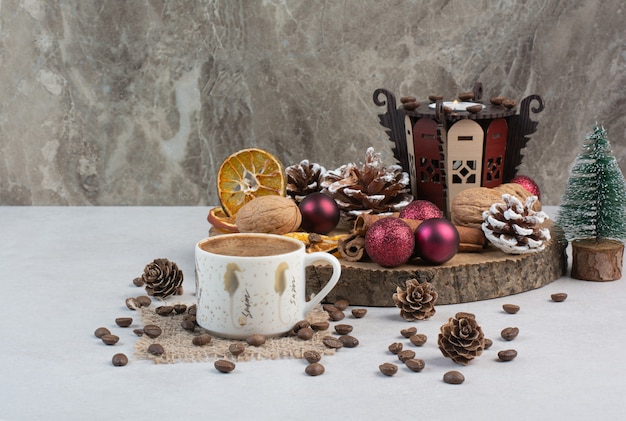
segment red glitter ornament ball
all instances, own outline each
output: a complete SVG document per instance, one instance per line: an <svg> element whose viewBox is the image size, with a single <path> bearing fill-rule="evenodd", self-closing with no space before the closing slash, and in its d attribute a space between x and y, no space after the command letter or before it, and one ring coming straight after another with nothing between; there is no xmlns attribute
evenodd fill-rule
<svg viewBox="0 0 626 421"><path fill-rule="evenodd" d="M414 200L401 210L399 217L404 219L419 220L423 220L435 218L441 218L444 216L442 211L433 203L429 201L425 200Z"/></svg>
<svg viewBox="0 0 626 421"><path fill-rule="evenodd" d="M524 175L515 176L510 182L518 184L535 196L540 200L541 198L540 190L536 182L529 177Z"/></svg>
<svg viewBox="0 0 626 421"><path fill-rule="evenodd" d="M365 249L369 257L375 262L384 267L394 267L404 263L409 260L414 251L415 240L414 233L407 223L398 218L390 217L377 220L366 232L365 239Z"/></svg>
<svg viewBox="0 0 626 421"><path fill-rule="evenodd" d="M448 220L444 218L434 218L422 222L415 231L415 253L424 260L432 264L439 265L444 263L452 258L458 251L460 240L459 234L455 226Z"/></svg>
<svg viewBox="0 0 626 421"><path fill-rule="evenodd" d="M311 193L300 202L299 207L302 218L301 227L306 231L325 235L332 231L338 225L340 218L340 210L334 199L322 193Z"/></svg>

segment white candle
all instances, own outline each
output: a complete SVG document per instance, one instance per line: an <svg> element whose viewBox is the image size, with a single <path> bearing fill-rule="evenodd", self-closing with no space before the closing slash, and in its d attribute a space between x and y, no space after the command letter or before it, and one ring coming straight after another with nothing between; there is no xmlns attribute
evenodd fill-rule
<svg viewBox="0 0 626 421"><path fill-rule="evenodd" d="M482 106L484 110L485 106L481 104L473 102L460 102L457 100L453 100L455 101L447 101L443 102L444 107L448 107L454 111L466 111L467 108L473 106L478 105L482 105ZM430 105L429 103L429 108L433 109L436 107L436 103L431 103Z"/></svg>

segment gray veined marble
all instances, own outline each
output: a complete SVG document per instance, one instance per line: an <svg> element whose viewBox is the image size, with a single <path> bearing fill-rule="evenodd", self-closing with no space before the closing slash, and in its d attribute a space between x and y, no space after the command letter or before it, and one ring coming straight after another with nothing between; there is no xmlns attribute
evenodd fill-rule
<svg viewBox="0 0 626 421"><path fill-rule="evenodd" d="M394 163L391 147L376 115L383 111L372 102L373 90L383 87L397 94L425 98L434 92L453 97L481 80L487 96L502 94L519 100L535 92L543 97L547 108L535 117L540 126L525 150L520 173L533 177L542 189L544 204L557 205L578 148L595 121L605 125L621 168L626 170L626 30L623 1L509 0L479 1L383 1L377 0L317 1L275 0L153 1L14 0L0 3L0 205L207 205L216 203L215 174L224 157L244 147L262 147L274 153L287 165L308 159L330 168L363 160L368 145L381 152L386 162Z"/></svg>

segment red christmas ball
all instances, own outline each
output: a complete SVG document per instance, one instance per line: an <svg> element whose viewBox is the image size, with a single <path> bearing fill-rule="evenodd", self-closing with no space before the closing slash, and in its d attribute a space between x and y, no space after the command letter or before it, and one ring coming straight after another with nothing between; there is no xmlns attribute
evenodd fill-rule
<svg viewBox="0 0 626 421"><path fill-rule="evenodd" d="M423 220L435 218L443 218L443 212L433 203L429 201L425 200L414 200L401 210L399 217L405 219L419 220Z"/></svg>
<svg viewBox="0 0 626 421"><path fill-rule="evenodd" d="M515 176L510 182L518 184L535 196L540 200L541 198L540 190L536 182L529 177L524 175Z"/></svg>
<svg viewBox="0 0 626 421"><path fill-rule="evenodd" d="M339 222L340 218L340 210L334 199L329 196L322 193L313 193L308 195L300 202L299 207L302 217L301 228L308 232L312 232L320 234L327 234L333 230Z"/></svg>
<svg viewBox="0 0 626 421"><path fill-rule="evenodd" d="M407 223L398 218L390 217L377 220L366 232L365 239L365 250L370 258L381 266L386 267L394 267L404 263L411 257L414 251L415 240L414 233Z"/></svg>
<svg viewBox="0 0 626 421"><path fill-rule="evenodd" d="M415 254L431 264L440 265L451 259L458 251L460 240L459 234L455 226L448 220L444 218L433 218L422 222L415 231Z"/></svg>

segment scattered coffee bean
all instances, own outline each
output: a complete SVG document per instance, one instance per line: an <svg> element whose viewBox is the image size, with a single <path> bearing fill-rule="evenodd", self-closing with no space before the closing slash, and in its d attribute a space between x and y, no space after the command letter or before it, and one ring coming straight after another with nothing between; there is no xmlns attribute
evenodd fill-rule
<svg viewBox="0 0 626 421"><path fill-rule="evenodd" d="M297 337L300 339L305 340L309 340L313 338L314 332L312 328L310 327L305 327L300 329L297 333Z"/></svg>
<svg viewBox="0 0 626 421"><path fill-rule="evenodd" d="M307 362L312 363L316 363L320 361L322 357L322 356L319 352L312 350L308 350L303 353L304 358Z"/></svg>
<svg viewBox="0 0 626 421"><path fill-rule="evenodd" d="M568 295L565 293L553 293L555 294L551 294L551 297L552 301L556 302L560 302L564 301L567 297Z"/></svg>
<svg viewBox="0 0 626 421"><path fill-rule="evenodd" d="M445 373L443 377L443 381L446 383L451 384L461 384L463 383L465 379L464 375L461 372L454 370Z"/></svg>
<svg viewBox="0 0 626 421"><path fill-rule="evenodd" d="M247 343L252 346L258 347L266 343L266 338L264 335L258 334L254 334L247 337L246 340Z"/></svg>
<svg viewBox="0 0 626 421"><path fill-rule="evenodd" d="M126 355L122 353L117 353L119 354L115 354L112 358L112 364L115 366L126 366L128 362L128 359Z"/></svg>
<svg viewBox="0 0 626 421"><path fill-rule="evenodd" d="M424 334L415 334L408 338L413 345L418 346L423 346L427 341L427 336Z"/></svg>
<svg viewBox="0 0 626 421"><path fill-rule="evenodd" d="M131 297L127 298L126 297L125 303L128 309L132 310L136 310L140 308L141 306L137 301L135 298Z"/></svg>
<svg viewBox="0 0 626 421"><path fill-rule="evenodd" d="M133 332L136 336L141 337L143 336L144 332L144 330L142 329L134 329Z"/></svg>
<svg viewBox="0 0 626 421"><path fill-rule="evenodd" d="M420 372L424 369L425 365L425 361L421 359L417 359L413 358L405 361L404 362L407 367L411 370L415 372Z"/></svg>
<svg viewBox="0 0 626 421"><path fill-rule="evenodd" d="M144 286L145 282L142 277L135 277L132 282L135 286L140 287Z"/></svg>
<svg viewBox="0 0 626 421"><path fill-rule="evenodd" d="M491 339L485 338L484 339L484 348L485 350L490 348L493 344L493 341Z"/></svg>
<svg viewBox="0 0 626 421"><path fill-rule="evenodd" d="M105 334L99 339L103 340L101 341L107 345L114 345L119 341L119 337L115 335L111 334Z"/></svg>
<svg viewBox="0 0 626 421"><path fill-rule="evenodd" d="M192 343L197 346L201 346L209 344L212 340L212 336L206 333L197 336L193 336Z"/></svg>
<svg viewBox="0 0 626 421"><path fill-rule="evenodd" d="M301 320L297 322L292 329L293 332L297 334L299 330L303 328L307 328L311 327L311 323L307 320Z"/></svg>
<svg viewBox="0 0 626 421"><path fill-rule="evenodd" d="M310 327L315 331L323 331L328 330L329 326L330 326L329 322L325 321L320 321L322 322L317 322L311 323L311 325Z"/></svg>
<svg viewBox="0 0 626 421"><path fill-rule="evenodd" d="M346 310L349 306L349 304L348 300L344 299L340 299L334 303L335 308L336 308L341 311L342 311Z"/></svg>
<svg viewBox="0 0 626 421"><path fill-rule="evenodd" d="M237 356L242 354L245 350L246 348L246 344L242 342L235 342L229 345L229 351L233 356Z"/></svg>
<svg viewBox="0 0 626 421"><path fill-rule="evenodd" d="M519 329L516 327L507 327L501 331L501 337L507 341L511 341L517 337L519 333Z"/></svg>
<svg viewBox="0 0 626 421"><path fill-rule="evenodd" d="M185 330L193 333L196 327L196 323L192 320L188 319L183 319L183 320L181 323L181 327Z"/></svg>
<svg viewBox="0 0 626 421"><path fill-rule="evenodd" d="M349 348L354 348L358 346L359 345L359 341L357 338L350 335L343 335L338 338L342 343L344 347Z"/></svg>
<svg viewBox="0 0 626 421"><path fill-rule="evenodd" d="M155 338L162 334L162 329L158 326L150 324L151 325L145 325L143 329L145 334L151 338Z"/></svg>
<svg viewBox="0 0 626 421"><path fill-rule="evenodd" d="M141 296L139 296L135 298L136 302L138 303L140 307L148 307L151 305L152 301L153 300L149 297L145 295Z"/></svg>
<svg viewBox="0 0 626 421"><path fill-rule="evenodd" d="M337 338L336 338L332 336L325 336L322 340L323 344L327 347L333 349L339 349L343 347L343 342Z"/></svg>
<svg viewBox="0 0 626 421"><path fill-rule="evenodd" d="M396 374L398 370L398 366L392 363L386 363L379 365L379 368L380 372L386 376L392 376Z"/></svg>
<svg viewBox="0 0 626 421"><path fill-rule="evenodd" d="M159 356L163 355L165 351L162 345L161 345L157 343L152 343L154 344L149 345L148 350L149 353L155 355L155 356Z"/></svg>
<svg viewBox="0 0 626 421"><path fill-rule="evenodd" d="M189 306L187 310L187 312L189 315L193 315L195 316L197 312L197 306L198 305L194 304L190 306Z"/></svg>
<svg viewBox="0 0 626 421"><path fill-rule="evenodd" d="M403 344L398 342L394 343L393 343L388 346L388 350L393 354L397 354L402 351L403 347Z"/></svg>
<svg viewBox="0 0 626 421"><path fill-rule="evenodd" d="M155 309L156 314L160 315L161 316L168 316L172 313L174 309L173 306L160 306Z"/></svg>
<svg viewBox="0 0 626 421"><path fill-rule="evenodd" d="M129 317L120 317L122 318L117 318L115 319L115 323L120 327L127 327L131 325L133 321L133 319Z"/></svg>
<svg viewBox="0 0 626 421"><path fill-rule="evenodd" d="M400 102L403 104L414 102L416 102L416 97L412 96L404 96L400 97Z"/></svg>
<svg viewBox="0 0 626 421"><path fill-rule="evenodd" d="M351 310L353 317L358 318L362 318L366 315L367 311L367 309L363 308L356 308Z"/></svg>
<svg viewBox="0 0 626 421"><path fill-rule="evenodd" d="M309 375L310 376L318 376L324 373L326 371L325 370L324 366L319 363L315 362L314 363L310 363L305 369L305 373Z"/></svg>
<svg viewBox="0 0 626 421"><path fill-rule="evenodd" d="M401 350L397 355L399 360L403 362L408 361L406 360L413 359L416 355L416 353L414 351L410 350Z"/></svg>
<svg viewBox="0 0 626 421"><path fill-rule="evenodd" d="M333 304L323 304L322 307L323 310L329 313L333 311L336 311L340 309L336 308Z"/></svg>
<svg viewBox="0 0 626 421"><path fill-rule="evenodd" d="M406 338L409 338L417 333L417 328L415 327L409 327L411 328L402 329L400 332L401 335Z"/></svg>
<svg viewBox="0 0 626 421"><path fill-rule="evenodd" d="M218 360L214 362L214 366L216 370L222 373L228 373L234 370L235 368L235 363L231 361L225 360L221 359L223 360Z"/></svg>
<svg viewBox="0 0 626 421"><path fill-rule="evenodd" d="M518 312L520 310L520 306L513 304L504 304L502 307L504 311L510 314L514 314Z"/></svg>
<svg viewBox="0 0 626 421"><path fill-rule="evenodd" d="M419 102L408 102L404 104L403 105L404 109L410 111L412 111L418 108L420 104Z"/></svg>
<svg viewBox="0 0 626 421"><path fill-rule="evenodd" d="M509 349L507 350L503 350L498 352L498 358L502 361L510 361L517 357L517 351L513 349Z"/></svg>
<svg viewBox="0 0 626 421"><path fill-rule="evenodd" d="M330 320L335 321L339 321L345 318L345 314L344 312L339 310L336 310L328 313L329 315Z"/></svg>
<svg viewBox="0 0 626 421"><path fill-rule="evenodd" d="M348 324L337 324L333 327L337 333L341 335L346 335L352 332L353 328L354 327Z"/></svg>
<svg viewBox="0 0 626 421"><path fill-rule="evenodd" d="M100 338L103 336L111 333L109 329L104 327L100 327L95 330L94 335L99 338Z"/></svg>
<svg viewBox="0 0 626 421"><path fill-rule="evenodd" d="M182 314L186 312L187 308L188 307L184 304L175 304L173 307L174 312L177 314Z"/></svg>

